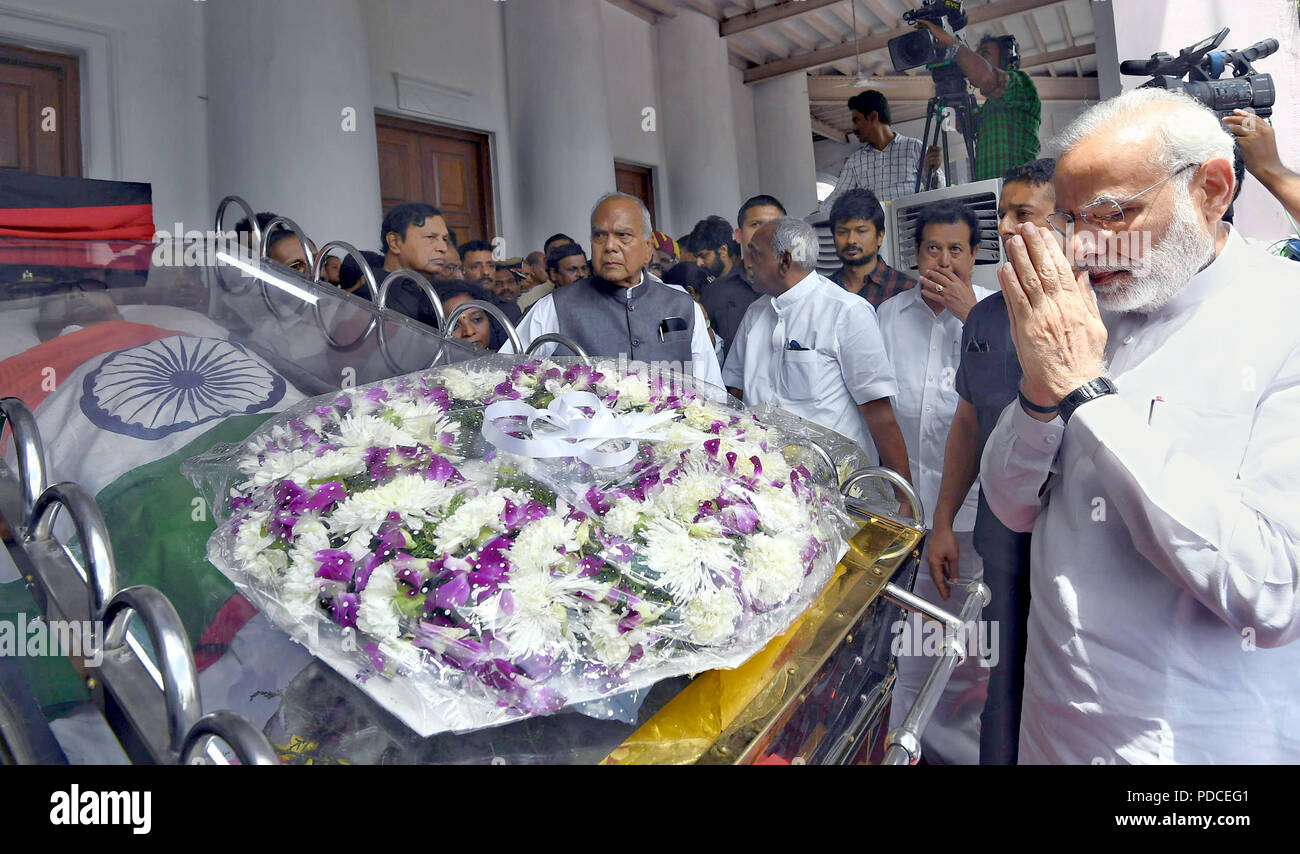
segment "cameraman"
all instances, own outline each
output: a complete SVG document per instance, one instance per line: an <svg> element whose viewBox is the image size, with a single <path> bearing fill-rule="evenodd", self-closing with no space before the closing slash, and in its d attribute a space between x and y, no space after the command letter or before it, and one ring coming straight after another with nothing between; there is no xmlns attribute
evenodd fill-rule
<svg viewBox="0 0 1300 854"><path fill-rule="evenodd" d="M913 26L927 28L941 47L948 49L956 46L955 61L969 80L979 89L986 99L976 112L977 138L972 180L998 178L1010 168L1035 160L1040 152L1038 133L1041 117L1041 106L1039 96L1030 76L1019 69L1020 57L1014 36L986 36L980 41L977 51L973 51L949 31L929 21L920 19Z"/></svg>
<svg viewBox="0 0 1300 854"><path fill-rule="evenodd" d="M1222 118L1222 123L1235 137L1247 170L1280 202L1293 220L1300 220L1300 175L1284 166L1280 158L1272 125L1266 120L1246 110L1236 109L1233 115Z"/></svg>

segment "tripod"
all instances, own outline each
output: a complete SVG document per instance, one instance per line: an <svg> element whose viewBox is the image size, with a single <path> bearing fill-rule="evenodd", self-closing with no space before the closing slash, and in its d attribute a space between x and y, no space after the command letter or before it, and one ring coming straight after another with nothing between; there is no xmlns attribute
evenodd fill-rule
<svg viewBox="0 0 1300 854"><path fill-rule="evenodd" d="M938 94L928 102L925 128L922 139L922 152L917 168L913 192L921 192L922 174L927 174L925 168L928 149L933 145L941 145L944 174L949 186L954 185L947 136L943 128L942 113L945 108L953 108L958 129L962 133L971 167L974 168L975 154L974 112L976 105L975 97L967 91L964 78L961 78L961 91ZM936 89L940 88L940 80L936 75Z"/></svg>

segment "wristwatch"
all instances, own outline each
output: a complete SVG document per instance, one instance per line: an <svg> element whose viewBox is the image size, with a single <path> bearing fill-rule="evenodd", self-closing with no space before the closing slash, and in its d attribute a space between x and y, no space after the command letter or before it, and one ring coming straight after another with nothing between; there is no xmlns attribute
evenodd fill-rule
<svg viewBox="0 0 1300 854"><path fill-rule="evenodd" d="M1090 381L1081 386L1066 396L1060 403L1058 409L1059 414L1063 421L1067 422L1075 410L1084 403L1102 396L1118 393L1118 389L1111 380L1103 376Z"/></svg>

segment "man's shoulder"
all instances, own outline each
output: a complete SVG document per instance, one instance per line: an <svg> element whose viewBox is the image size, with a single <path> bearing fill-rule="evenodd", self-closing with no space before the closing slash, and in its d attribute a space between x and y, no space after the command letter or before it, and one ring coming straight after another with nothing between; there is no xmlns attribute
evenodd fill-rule
<svg viewBox="0 0 1300 854"><path fill-rule="evenodd" d="M995 322L1003 324L1007 323L1007 306L1005 296L1000 290L995 290L977 301L969 313L965 325L969 326Z"/></svg>
<svg viewBox="0 0 1300 854"><path fill-rule="evenodd" d="M849 291L840 284L824 275L817 273L817 284L819 303L829 311L834 311L837 318L841 318L848 314L855 314L864 311L874 314L876 309L864 298L860 295Z"/></svg>

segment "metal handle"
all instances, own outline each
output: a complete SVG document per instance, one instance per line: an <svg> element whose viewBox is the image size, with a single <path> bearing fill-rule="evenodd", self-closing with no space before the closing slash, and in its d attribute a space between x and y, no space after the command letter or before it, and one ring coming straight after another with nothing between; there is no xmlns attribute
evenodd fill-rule
<svg viewBox="0 0 1300 854"><path fill-rule="evenodd" d="M445 312L437 293L426 279L414 271L407 269L399 269L389 274L379 285L376 305L381 309L386 308L386 298L393 283L399 280L406 279L416 284L429 300L437 318L441 333L446 335ZM378 330L381 355L389 368L397 374L403 374L409 371L396 363L388 351L385 325L380 321ZM432 367L440 361L444 350L444 345L440 343L438 349L433 358L425 367Z"/></svg>
<svg viewBox="0 0 1300 854"><path fill-rule="evenodd" d="M104 611L105 636L104 645L105 653L118 650L125 644L130 613L143 621L153 647L162 678L169 734L169 748L179 752L200 717L200 704L197 672L189 642L179 615L168 599L156 589L146 586L133 586L119 591Z"/></svg>
<svg viewBox="0 0 1300 854"><path fill-rule="evenodd" d="M252 240L251 249L255 257L260 256L263 234L262 230L257 221L256 214L248 203L242 197L235 195L229 195L222 199L217 208L214 220L214 233L223 234L223 219L226 208L233 203L242 209L250 226ZM233 289L226 284L224 267L217 267L216 276L221 287L231 293L238 294L244 292L248 288Z"/></svg>
<svg viewBox="0 0 1300 854"><path fill-rule="evenodd" d="M269 257L269 252L271 245L270 236L278 227L289 231L296 237L305 256L309 269L314 269L314 254L311 249L310 243L302 229L290 218L283 216L277 216L268 222L263 232L264 237L259 255L260 259L265 260ZM299 303L298 309L282 315L270 298L267 284L263 280L261 287L264 302L273 315L281 320L289 320L300 315L305 307L305 303Z"/></svg>
<svg viewBox="0 0 1300 854"><path fill-rule="evenodd" d="M449 313L444 322L444 326L449 336L455 328L455 325L461 314L475 308L485 311L501 323L511 343L515 353L520 354L525 350L513 324L499 308L487 302L478 300L469 300L458 306Z"/></svg>
<svg viewBox="0 0 1300 854"><path fill-rule="evenodd" d="M933 666L915 701L900 725L886 736L886 752L881 764L904 765L917 763L921 755L920 738L953 672L966 657L965 640L957 635L963 627L972 624L982 609L992 599L988 586L977 582L967 586L967 597L960 612L956 616L892 584L886 585L881 596L931 619L943 622L947 629L941 657Z"/></svg>
<svg viewBox="0 0 1300 854"><path fill-rule="evenodd" d="M29 524L36 500L46 489L46 476L43 445L38 426L32 413L22 400L12 397L0 398L0 425L8 421L15 446L19 477L22 488L23 503L22 510L24 524Z"/></svg>
<svg viewBox="0 0 1300 854"><path fill-rule="evenodd" d="M586 366L591 366L590 356L577 342L567 336L557 333L545 333L534 338L523 352L525 355L532 354L541 345L548 343L553 343L563 346L573 352Z"/></svg>
<svg viewBox="0 0 1300 854"><path fill-rule="evenodd" d="M372 302L378 305L378 288L373 272L368 263L357 248L345 241L335 240L327 243L320 248L311 268L311 277L313 282L320 282L325 259L334 248L344 249L348 255L357 261ZM378 323L378 317L372 317L364 332L351 342L343 343L336 341L324 323L319 302L313 306L316 321L330 345L339 350L344 350L354 347L369 336Z"/></svg>
<svg viewBox="0 0 1300 854"><path fill-rule="evenodd" d="M117 577L108 531L100 509L90 496L74 483L65 481L52 485L42 492L33 505L26 537L27 541L44 541L53 539L53 526L59 507L67 508L87 562L85 569L89 594L89 620L100 619L109 601L117 591Z"/></svg>
<svg viewBox="0 0 1300 854"><path fill-rule="evenodd" d="M233 750L242 765L280 765L279 759L266 737L243 716L230 711L216 711L203 716L190 729L181 748L180 755L181 764L206 764L201 751L212 738L219 738Z"/></svg>

